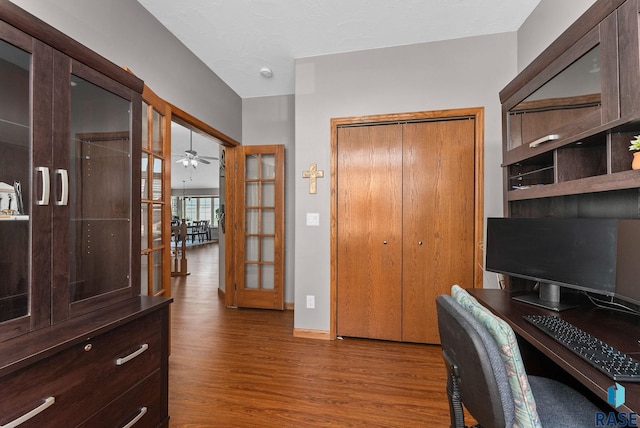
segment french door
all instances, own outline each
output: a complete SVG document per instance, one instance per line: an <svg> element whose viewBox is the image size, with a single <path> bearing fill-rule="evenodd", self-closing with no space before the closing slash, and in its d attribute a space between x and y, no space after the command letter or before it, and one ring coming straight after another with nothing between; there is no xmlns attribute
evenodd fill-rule
<svg viewBox="0 0 640 428"><path fill-rule="evenodd" d="M141 215L142 229L141 250L141 294L171 296L170 247L170 218L171 214L170 197L170 169L171 165L170 150L170 134L171 112L169 104L160 98L145 86L143 93L142 132L141 193Z"/></svg>
<svg viewBox="0 0 640 428"><path fill-rule="evenodd" d="M242 146L227 150L227 177L230 181L227 197L231 212L227 222L227 238L232 259L227 277L231 280L226 285L226 302L227 306L284 310L284 145L266 145L264 146Z"/></svg>

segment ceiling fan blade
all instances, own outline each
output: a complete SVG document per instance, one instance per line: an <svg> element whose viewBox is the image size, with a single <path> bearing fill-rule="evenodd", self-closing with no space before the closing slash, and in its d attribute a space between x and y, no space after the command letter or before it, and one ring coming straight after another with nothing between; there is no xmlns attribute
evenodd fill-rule
<svg viewBox="0 0 640 428"><path fill-rule="evenodd" d="M180 159L175 162L176 163L181 163L185 161L186 159L188 162L188 159L183 157L183 158Z"/></svg>
<svg viewBox="0 0 640 428"><path fill-rule="evenodd" d="M208 156L198 156L199 159L206 159L215 160L219 160L219 158L218 157Z"/></svg>
<svg viewBox="0 0 640 428"><path fill-rule="evenodd" d="M210 164L210 162L209 161L204 159L201 157L200 157L196 160L200 163L206 164Z"/></svg>

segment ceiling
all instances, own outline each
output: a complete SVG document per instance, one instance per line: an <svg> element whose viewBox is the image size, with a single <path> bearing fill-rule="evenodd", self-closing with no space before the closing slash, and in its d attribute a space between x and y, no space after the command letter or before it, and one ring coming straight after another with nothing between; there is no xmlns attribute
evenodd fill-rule
<svg viewBox="0 0 640 428"><path fill-rule="evenodd" d="M137 0L142 5L242 98L294 94L294 60L299 58L506 32L516 31L541 0L191 0L187 1L163 0ZM172 189L219 188L218 161L187 168L175 163L189 147L190 130L174 122L172 129ZM218 156L218 147L213 140L193 132L193 149L205 156ZM274 73L270 79L261 76L260 69L267 66Z"/></svg>
<svg viewBox="0 0 640 428"><path fill-rule="evenodd" d="M172 151L171 162L171 188L178 191L178 195L182 189L204 189L219 188L219 160L206 159L211 163L207 165L200 161L195 169L192 166L184 167L182 163L176 162L184 158L184 151L192 147L200 156L219 157L219 148L220 141L212 137L202 135L196 132L192 132L185 127L172 121L171 138Z"/></svg>
<svg viewBox="0 0 640 428"><path fill-rule="evenodd" d="M192 0L186 1L164 0L137 0L242 98L294 94L294 60L298 58L491 34L516 31L541 0ZM272 78L261 77L260 70L264 67L272 69Z"/></svg>

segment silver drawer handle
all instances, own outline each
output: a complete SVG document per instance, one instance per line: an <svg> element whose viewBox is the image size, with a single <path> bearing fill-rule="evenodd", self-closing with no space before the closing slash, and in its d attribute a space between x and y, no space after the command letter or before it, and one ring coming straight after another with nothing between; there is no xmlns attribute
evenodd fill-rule
<svg viewBox="0 0 640 428"><path fill-rule="evenodd" d="M44 403L43 403L34 409L14 420L4 425L0 425L0 428L14 428L36 416L54 404L55 404L55 397L52 396L45 399Z"/></svg>
<svg viewBox="0 0 640 428"><path fill-rule="evenodd" d="M125 357L123 357L116 359L116 365L120 366L126 363L135 358L146 351L149 347L149 345L145 343L136 351Z"/></svg>
<svg viewBox="0 0 640 428"><path fill-rule="evenodd" d="M45 206L49 204L50 192L50 184L49 167L36 167L35 170L41 174L42 184L42 197L36 201L36 205L45 205Z"/></svg>
<svg viewBox="0 0 640 428"><path fill-rule="evenodd" d="M60 176L61 180L61 192L60 199L55 202L56 205L61 206L66 206L68 203L69 190L68 171L63 169L55 169L55 173Z"/></svg>
<svg viewBox="0 0 640 428"><path fill-rule="evenodd" d="M123 426L123 428L130 428L134 426L147 412L147 407L141 407L138 413L135 418L130 421L130 422Z"/></svg>
<svg viewBox="0 0 640 428"><path fill-rule="evenodd" d="M540 145L549 141L558 140L560 135L556 134L550 134L537 139L529 144L529 147L532 148L536 147Z"/></svg>

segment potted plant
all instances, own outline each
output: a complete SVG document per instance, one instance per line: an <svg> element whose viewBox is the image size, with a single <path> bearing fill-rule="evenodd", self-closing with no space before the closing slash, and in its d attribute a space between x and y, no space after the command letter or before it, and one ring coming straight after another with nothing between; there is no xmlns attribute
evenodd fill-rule
<svg viewBox="0 0 640 428"><path fill-rule="evenodd" d="M634 157L632 163L632 169L636 170L640 168L640 135L636 135L631 141L630 140L629 151L633 151Z"/></svg>

